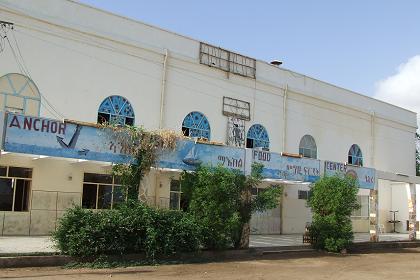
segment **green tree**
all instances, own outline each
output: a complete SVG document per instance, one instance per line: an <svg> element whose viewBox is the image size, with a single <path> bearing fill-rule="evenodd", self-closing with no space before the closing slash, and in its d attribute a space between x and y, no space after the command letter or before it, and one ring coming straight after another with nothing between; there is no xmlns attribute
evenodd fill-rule
<svg viewBox="0 0 420 280"><path fill-rule="evenodd" d="M131 162L113 165L112 174L120 179L121 185L126 189L126 193L129 200L145 200L145 197L139 197L139 190L140 182L150 169L156 162L159 152L166 150L174 150L177 142L182 136L172 131L166 130L152 131L148 131L141 127L127 126L123 126L116 124L104 124L103 129L111 142L116 143L120 146L121 152L132 158Z"/></svg>
<svg viewBox="0 0 420 280"><path fill-rule="evenodd" d="M183 194L189 202L187 210L194 216L202 231L203 243L207 249L245 248L249 247L250 221L252 213L258 210L262 211L267 209L274 208L278 205L278 199L281 194L281 188L277 187L268 189L255 197L252 196L252 188L258 186L261 182L262 164L253 165L251 176L246 176L236 170L231 170L221 166L213 168L205 166L198 167L196 171L191 173L184 172L181 178L181 183Z"/></svg>
<svg viewBox="0 0 420 280"><path fill-rule="evenodd" d="M315 183L311 189L308 203L312 210L313 216L313 221L310 229L310 233L314 241L313 247L320 249L324 249L328 251L338 252L347 247L352 242L353 238L352 225L350 217L352 212L360 207L357 201L357 196L358 188L356 180L348 176L342 177L337 175L330 177L324 177Z"/></svg>

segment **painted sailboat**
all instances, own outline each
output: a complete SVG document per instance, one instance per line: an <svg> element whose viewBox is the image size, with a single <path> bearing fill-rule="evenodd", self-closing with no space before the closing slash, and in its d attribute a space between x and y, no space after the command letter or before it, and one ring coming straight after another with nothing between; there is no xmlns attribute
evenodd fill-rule
<svg viewBox="0 0 420 280"><path fill-rule="evenodd" d="M186 164L192 166L197 166L201 164L202 162L198 157L197 152L194 145L190 151L187 154L182 161Z"/></svg>

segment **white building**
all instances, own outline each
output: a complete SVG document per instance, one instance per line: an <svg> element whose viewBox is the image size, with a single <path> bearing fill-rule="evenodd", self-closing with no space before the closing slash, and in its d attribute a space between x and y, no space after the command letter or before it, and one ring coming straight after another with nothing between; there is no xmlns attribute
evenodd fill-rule
<svg viewBox="0 0 420 280"><path fill-rule="evenodd" d="M300 154L321 160L361 165L377 170L375 182L379 193L379 223L387 232L392 229L390 210L398 210L397 231L405 232L413 190L413 184L420 182L415 176L415 149L416 113L265 62L246 57L212 45L70 0L27 1L23 0L0 0L0 20L11 23L1 25L0 35L8 37L0 41L0 110L53 119L67 119L91 123L112 117L151 130L162 128L183 131L191 136L200 136L214 142L227 143L229 113L239 116L245 128L236 132L249 139L242 143L251 148L264 148L276 153ZM0 208L0 235L35 235L46 234L54 229L57 218L73 203L95 208L110 208L110 201L105 201L101 195L110 193L116 185L112 178L91 174L108 174L110 163L4 151L0 158ZM254 231L262 233L302 233L306 222L310 222L310 212L306 205L307 185L282 181L286 186L281 208L255 215L253 221ZM177 206L179 197L176 179L179 172L155 169L143 182L149 202L159 207ZM369 190L360 189L363 208L354 216L354 231L369 232ZM115 117L110 115L108 109L115 109L115 103L120 104ZM199 125L189 118L198 119Z"/></svg>

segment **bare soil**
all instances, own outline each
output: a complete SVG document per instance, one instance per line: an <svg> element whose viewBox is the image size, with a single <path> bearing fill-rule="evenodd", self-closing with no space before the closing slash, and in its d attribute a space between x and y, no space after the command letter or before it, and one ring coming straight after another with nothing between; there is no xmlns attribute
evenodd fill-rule
<svg viewBox="0 0 420 280"><path fill-rule="evenodd" d="M355 279L371 280L376 279L386 280L405 279L420 279L420 249L405 249L389 252L348 255L325 255L314 257L310 257L286 259L285 258L264 260L225 262L198 264L166 265L111 269L78 269L44 268L0 269L0 279L84 279L88 280L101 279L148 279L152 280L175 279L215 279L219 280L230 279L250 279L254 280L265 279L285 279L289 280L294 279L332 279L336 280Z"/></svg>

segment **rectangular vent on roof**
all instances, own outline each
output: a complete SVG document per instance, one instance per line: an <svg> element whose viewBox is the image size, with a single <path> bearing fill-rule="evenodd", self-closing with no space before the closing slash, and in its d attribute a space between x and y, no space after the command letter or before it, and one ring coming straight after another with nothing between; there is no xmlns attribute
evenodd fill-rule
<svg viewBox="0 0 420 280"><path fill-rule="evenodd" d="M224 49L200 42L200 63L203 64L220 69L224 71L255 79L256 71L256 60L252 58L228 51Z"/></svg>

